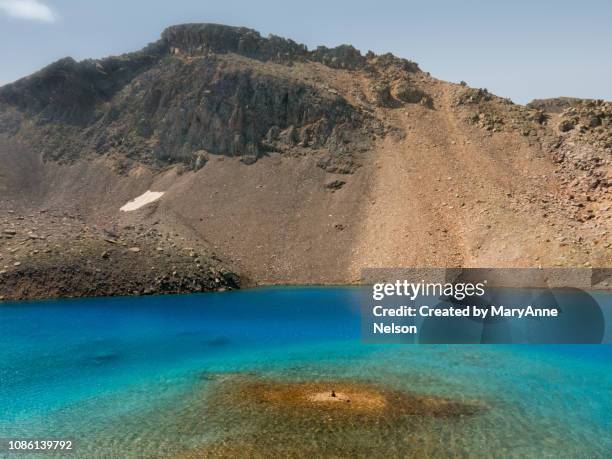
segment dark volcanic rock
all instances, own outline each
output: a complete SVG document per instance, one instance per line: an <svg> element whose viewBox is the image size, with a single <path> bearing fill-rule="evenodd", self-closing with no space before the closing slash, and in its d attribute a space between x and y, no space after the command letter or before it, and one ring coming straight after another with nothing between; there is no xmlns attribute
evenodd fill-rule
<svg viewBox="0 0 612 459"><path fill-rule="evenodd" d="M569 131L573 129L575 124L570 120L563 120L559 125L559 129L561 132L565 132Z"/></svg>
<svg viewBox="0 0 612 459"><path fill-rule="evenodd" d="M339 180L334 180L325 184L326 188L333 191L341 189L346 183L345 181Z"/></svg>

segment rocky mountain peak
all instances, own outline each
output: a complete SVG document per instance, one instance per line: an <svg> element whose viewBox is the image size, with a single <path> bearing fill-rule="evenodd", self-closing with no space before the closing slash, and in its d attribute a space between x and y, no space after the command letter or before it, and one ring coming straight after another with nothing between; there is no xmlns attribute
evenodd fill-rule
<svg viewBox="0 0 612 459"><path fill-rule="evenodd" d="M351 45L345 44L332 48L320 46L313 50L308 50L306 46L295 41L274 35L263 37L255 30L244 27L238 27L209 23L192 23L172 26L164 30L161 40L151 45L151 49L159 48L176 55L206 55L212 53L233 53L264 61L271 61L279 63L290 63L298 61L311 61L321 63L332 68L355 70L379 65L388 66L391 62L401 63L405 70L418 71L418 66L414 63L390 55L378 56L371 52L365 55Z"/></svg>
<svg viewBox="0 0 612 459"><path fill-rule="evenodd" d="M273 36L266 38L261 36L259 32L243 27L236 27L224 25L207 23L194 23L171 26L163 31L161 41L166 48L173 54L188 54L192 55L214 53L234 53L262 60L284 60L300 58L305 59L308 54L306 47L291 40Z"/></svg>
<svg viewBox="0 0 612 459"><path fill-rule="evenodd" d="M194 23L171 26L162 33L161 43L171 54L204 55L211 53L234 53L258 60L285 63L309 60L322 63L334 68L354 69L364 67L368 59L358 50L350 45L343 45L333 48L321 46L310 52L305 45L297 43L292 40L273 35L262 37L260 33L249 28L207 23Z"/></svg>
<svg viewBox="0 0 612 459"><path fill-rule="evenodd" d="M263 37L252 29L214 24L184 24L167 28L159 40L136 52L95 60L76 61L70 58L60 60L27 77L0 89L0 131L24 138L47 158L71 161L92 154L116 154L120 157L162 166L174 162L197 163L203 152L242 157L249 163L272 151L301 154L326 152L320 166L331 171L348 172L354 170L352 152L369 148L371 137L382 128L363 108L363 103L351 103L348 89L344 95L325 81L317 64L322 64L340 72L363 71L366 78L377 78L389 69L397 69L402 75L413 70L409 62L389 56L364 55L349 44L333 48L319 47L310 52L305 45L276 36ZM304 67L299 73L291 68L298 63ZM25 120L35 121L36 128Z"/></svg>

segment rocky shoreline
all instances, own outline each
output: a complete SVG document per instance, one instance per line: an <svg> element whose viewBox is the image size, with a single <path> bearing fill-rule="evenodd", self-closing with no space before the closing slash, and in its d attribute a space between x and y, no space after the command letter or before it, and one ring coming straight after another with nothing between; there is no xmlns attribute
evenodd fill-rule
<svg viewBox="0 0 612 459"><path fill-rule="evenodd" d="M80 216L65 212L43 210L35 214L22 215L8 210L0 221L0 300L25 300L62 297L145 295L221 291L239 288L242 284L240 277L226 266L223 261L202 244L166 230L142 225L126 225L107 228L86 223Z"/></svg>

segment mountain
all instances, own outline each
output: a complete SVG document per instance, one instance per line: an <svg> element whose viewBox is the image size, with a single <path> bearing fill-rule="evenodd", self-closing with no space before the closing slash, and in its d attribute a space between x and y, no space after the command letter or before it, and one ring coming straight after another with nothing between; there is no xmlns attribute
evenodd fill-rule
<svg viewBox="0 0 612 459"><path fill-rule="evenodd" d="M294 41L274 36L263 37L254 30L213 24L186 24L167 28L159 40L136 52L98 60L62 59L30 76L0 88L0 272L3 298L162 293L232 288L259 283L357 283L363 267L462 266L609 266L612 259L611 210L612 102L566 98L534 101L524 107L480 89L438 80L412 62L387 54L362 53L349 45L310 50ZM131 211L120 210L131 200L148 198L159 191L155 201Z"/></svg>

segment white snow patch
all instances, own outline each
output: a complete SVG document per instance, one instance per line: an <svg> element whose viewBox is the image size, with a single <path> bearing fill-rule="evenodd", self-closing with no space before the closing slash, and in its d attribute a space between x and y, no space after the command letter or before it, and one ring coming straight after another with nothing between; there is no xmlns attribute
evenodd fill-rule
<svg viewBox="0 0 612 459"><path fill-rule="evenodd" d="M132 200L120 208L121 211L127 212L136 210L161 198L164 194L164 192L154 192L148 190L143 194Z"/></svg>

